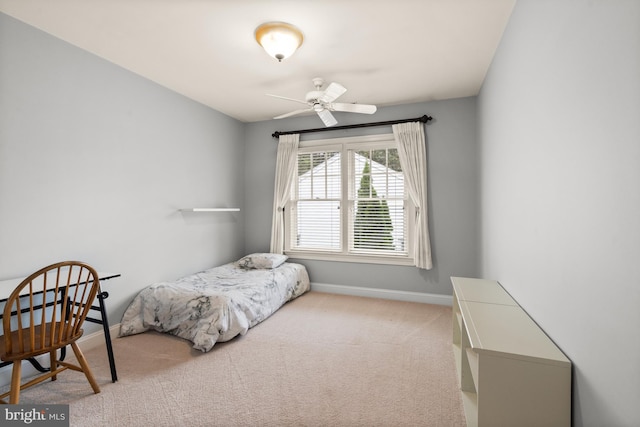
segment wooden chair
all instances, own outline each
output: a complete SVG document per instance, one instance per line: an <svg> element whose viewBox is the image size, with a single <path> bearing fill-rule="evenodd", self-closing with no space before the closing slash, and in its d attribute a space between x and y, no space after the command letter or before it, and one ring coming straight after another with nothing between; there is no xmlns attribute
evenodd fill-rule
<svg viewBox="0 0 640 427"><path fill-rule="evenodd" d="M74 261L67 261L54 264L37 271L21 282L12 293L6 303L3 314L3 337L0 337L0 360L13 362L13 367L10 391L0 395L0 402L7 403L3 399L10 395L10 405L19 403L20 391L37 384L49 378L54 381L59 373L67 369L83 372L95 393L99 393L100 389L96 382L84 356L76 342L83 334L82 325L99 290L99 278L95 270L89 265ZM21 385L21 361L47 353L50 355L51 366L49 371ZM71 345L79 366L58 359L58 350L66 347Z"/></svg>

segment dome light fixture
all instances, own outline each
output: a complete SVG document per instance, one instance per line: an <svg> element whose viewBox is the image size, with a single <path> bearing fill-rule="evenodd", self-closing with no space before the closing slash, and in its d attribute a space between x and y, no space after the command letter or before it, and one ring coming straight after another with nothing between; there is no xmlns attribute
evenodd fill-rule
<svg viewBox="0 0 640 427"><path fill-rule="evenodd" d="M256 40L265 50L268 54L280 62L293 54L301 45L303 41L303 34L298 28L290 24L282 22L267 22L257 27L255 31L255 36Z"/></svg>

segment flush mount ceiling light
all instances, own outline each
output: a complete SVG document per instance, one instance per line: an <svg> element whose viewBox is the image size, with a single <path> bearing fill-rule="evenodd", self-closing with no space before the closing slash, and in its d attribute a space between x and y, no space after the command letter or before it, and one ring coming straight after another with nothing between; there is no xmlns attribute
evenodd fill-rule
<svg viewBox="0 0 640 427"><path fill-rule="evenodd" d="M280 62L293 54L301 45L303 41L303 36L300 30L296 27L290 24L282 22L269 22L263 24L256 28L255 33L255 37L257 41L265 50L268 54Z"/></svg>

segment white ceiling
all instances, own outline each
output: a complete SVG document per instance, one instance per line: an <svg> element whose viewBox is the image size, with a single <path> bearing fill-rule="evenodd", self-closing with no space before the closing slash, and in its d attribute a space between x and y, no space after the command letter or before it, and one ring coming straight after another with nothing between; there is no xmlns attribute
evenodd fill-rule
<svg viewBox="0 0 640 427"><path fill-rule="evenodd" d="M262 121L301 107L298 103L265 96L269 93L302 100L305 93L313 89L311 78L322 77L328 82L335 81L349 89L338 101L372 104L384 106L470 96L478 93L512 10L515 0L117 0L0 0L0 11L197 101L244 122ZM254 28L267 21L284 21L299 26L305 37L302 47L290 58L280 63L268 56L254 39Z"/></svg>

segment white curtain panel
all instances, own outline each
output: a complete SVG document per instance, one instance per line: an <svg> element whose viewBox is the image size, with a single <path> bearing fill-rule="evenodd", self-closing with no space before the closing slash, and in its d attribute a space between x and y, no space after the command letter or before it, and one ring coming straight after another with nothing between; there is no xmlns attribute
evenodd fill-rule
<svg viewBox="0 0 640 427"><path fill-rule="evenodd" d="M396 124L392 126L395 140L398 146L398 152L401 166L405 175L405 183L409 196L416 207L415 227L416 239L414 246L414 261L417 267L424 269L432 269L432 262L428 224L427 199L427 170L426 141L422 123L418 122Z"/></svg>
<svg viewBox="0 0 640 427"><path fill-rule="evenodd" d="M296 173L296 165L299 140L299 134L290 134L288 135L280 135L279 139L276 164L276 170L274 192L274 198L270 252L273 253L283 254L284 250L284 210L290 196L291 186Z"/></svg>

